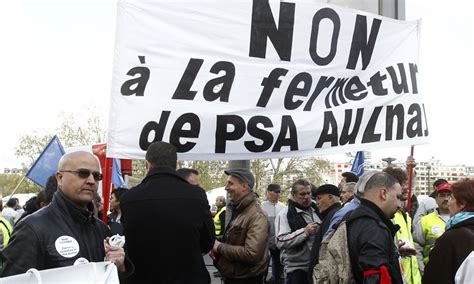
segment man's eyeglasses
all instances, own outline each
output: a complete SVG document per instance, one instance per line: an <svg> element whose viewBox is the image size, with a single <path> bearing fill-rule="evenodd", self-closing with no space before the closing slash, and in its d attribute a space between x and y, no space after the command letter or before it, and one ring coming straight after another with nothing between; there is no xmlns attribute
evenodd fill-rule
<svg viewBox="0 0 474 284"><path fill-rule="evenodd" d="M102 174L99 172L95 171L91 171L87 169L79 169L75 170L60 170L57 172L66 172L75 173L79 177L83 179L87 179L92 173L92 175L95 181L99 181L102 180Z"/></svg>

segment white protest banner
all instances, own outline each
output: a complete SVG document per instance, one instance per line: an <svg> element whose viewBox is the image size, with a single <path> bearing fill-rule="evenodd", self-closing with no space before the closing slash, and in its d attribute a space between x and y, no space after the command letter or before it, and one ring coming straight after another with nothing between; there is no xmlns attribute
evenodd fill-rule
<svg viewBox="0 0 474 284"><path fill-rule="evenodd" d="M175 1L121 0L118 5L117 27L107 151L109 157L143 159L147 148L153 141L168 141L177 147L180 159L224 160L266 158L336 153L405 145L428 143L428 127L423 103L418 84L419 22L398 21L359 11L321 3L258 0L236 1Z"/></svg>

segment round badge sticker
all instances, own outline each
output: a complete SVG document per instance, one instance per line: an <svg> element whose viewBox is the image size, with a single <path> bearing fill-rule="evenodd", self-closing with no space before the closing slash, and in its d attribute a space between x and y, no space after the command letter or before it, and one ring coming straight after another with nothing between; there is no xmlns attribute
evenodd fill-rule
<svg viewBox="0 0 474 284"><path fill-rule="evenodd" d="M89 262L86 258L82 257L79 258L75 261L73 265L79 265L88 264Z"/></svg>
<svg viewBox="0 0 474 284"><path fill-rule="evenodd" d="M60 255L64 257L69 258L73 257L77 255L79 251L79 245L77 241L72 237L68 236L65 235L58 238L55 242L55 247L57 251Z"/></svg>
<svg viewBox="0 0 474 284"><path fill-rule="evenodd" d="M442 233L442 228L438 225L434 225L432 228L432 234L438 236L442 234L443 232Z"/></svg>

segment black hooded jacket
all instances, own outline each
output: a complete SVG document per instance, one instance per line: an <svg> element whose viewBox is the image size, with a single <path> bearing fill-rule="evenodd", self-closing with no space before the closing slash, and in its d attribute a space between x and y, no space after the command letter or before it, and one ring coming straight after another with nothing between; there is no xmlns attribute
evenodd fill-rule
<svg viewBox="0 0 474 284"><path fill-rule="evenodd" d="M373 203L365 199L361 199L361 205L353 211L347 221L349 250L353 274L356 283L380 283L380 274L374 274L364 277L364 272L372 270L379 270L381 266L387 267L391 279L391 283L398 284L403 284L400 267L398 249L395 245L394 240L394 236L400 227L393 224L389 218L387 218L379 207Z"/></svg>

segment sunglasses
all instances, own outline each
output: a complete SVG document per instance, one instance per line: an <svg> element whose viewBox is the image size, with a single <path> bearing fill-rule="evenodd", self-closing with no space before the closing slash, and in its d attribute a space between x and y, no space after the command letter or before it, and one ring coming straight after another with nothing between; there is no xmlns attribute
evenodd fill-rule
<svg viewBox="0 0 474 284"><path fill-rule="evenodd" d="M92 175L95 181L99 181L102 180L102 174L99 172L95 171L91 171L87 169L79 169L75 170L60 170L57 172L66 172L75 173L79 177L83 179L87 179L92 173Z"/></svg>

